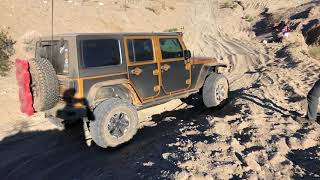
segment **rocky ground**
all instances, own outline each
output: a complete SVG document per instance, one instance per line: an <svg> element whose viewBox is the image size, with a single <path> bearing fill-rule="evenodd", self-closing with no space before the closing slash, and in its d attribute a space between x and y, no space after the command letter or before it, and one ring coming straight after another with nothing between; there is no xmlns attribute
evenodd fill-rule
<svg viewBox="0 0 320 180"><path fill-rule="evenodd" d="M0 100L2 104L0 112L3 117L1 121L0 164L0 178L5 179L19 179L23 178L36 179L156 179L160 178L193 179L278 179L320 178L320 145L319 124L301 125L293 119L305 113L306 106L305 95L319 77L320 62L309 54L309 49L316 47L316 42L305 41L316 39L314 31L319 25L320 1L277 1L273 0L253 1L184 0L164 1L129 0L126 5L123 1L76 1L60 1L55 4L55 32L161 31L173 28L179 28L183 31L187 45L197 55L214 57L227 64L229 68L225 72L231 83L230 103L220 109L205 109L201 102L195 97L186 104L178 100L140 112L141 128L132 141L118 148L102 149L94 145L87 147L82 125L66 130L58 129L49 123L40 115L28 119L18 112L17 89L13 75L0 79ZM3 0L0 9L0 20L6 26L10 27L14 38L18 39L16 56L26 56L25 50L36 36L50 33L50 1L29 0L27 4L21 4L19 0ZM282 43L271 42L264 44L260 42L265 39L269 40L273 25L279 23L283 19L289 19L293 31L289 35L289 39Z"/></svg>

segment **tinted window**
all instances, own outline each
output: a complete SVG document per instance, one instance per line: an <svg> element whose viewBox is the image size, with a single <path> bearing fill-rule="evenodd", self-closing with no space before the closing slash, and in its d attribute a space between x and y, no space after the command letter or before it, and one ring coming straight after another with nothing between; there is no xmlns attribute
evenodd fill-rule
<svg viewBox="0 0 320 180"><path fill-rule="evenodd" d="M129 56L129 58L131 62L135 62L144 61L153 60L153 48L151 39L129 39L131 40L127 40Z"/></svg>
<svg viewBox="0 0 320 180"><path fill-rule="evenodd" d="M84 64L85 67L94 67L107 66L116 65L120 64L121 60L120 58L119 41L115 39L100 39L98 40L84 40L81 42L82 48L82 60Z"/></svg>
<svg viewBox="0 0 320 180"><path fill-rule="evenodd" d="M183 57L183 50L178 39L174 38L163 38L165 39L160 39L160 46L162 55L162 59L180 58Z"/></svg>

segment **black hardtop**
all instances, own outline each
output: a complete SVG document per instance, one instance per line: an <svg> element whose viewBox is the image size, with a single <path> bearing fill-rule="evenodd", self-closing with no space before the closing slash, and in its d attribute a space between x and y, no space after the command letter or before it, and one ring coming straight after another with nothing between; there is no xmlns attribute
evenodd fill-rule
<svg viewBox="0 0 320 180"><path fill-rule="evenodd" d="M53 36L56 37L82 37L89 36L87 37L94 36L173 36L182 35L182 33L180 32L118 32L116 33L69 33L57 34ZM49 36L48 37L49 39Z"/></svg>

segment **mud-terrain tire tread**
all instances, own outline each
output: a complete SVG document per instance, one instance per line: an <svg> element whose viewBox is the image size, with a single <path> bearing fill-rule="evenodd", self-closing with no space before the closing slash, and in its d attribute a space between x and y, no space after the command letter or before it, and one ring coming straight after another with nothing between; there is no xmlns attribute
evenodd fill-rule
<svg viewBox="0 0 320 180"><path fill-rule="evenodd" d="M215 73L211 73L206 79L202 90L202 97L204 105L209 108L213 107L222 106L227 102L227 99L219 103L216 100L215 88L220 79L226 79L228 83L228 81L224 75ZM228 84L228 97L229 95L229 82Z"/></svg>
<svg viewBox="0 0 320 180"><path fill-rule="evenodd" d="M137 132L139 123L137 111L135 107L131 104L120 99L116 98L112 98L106 100L101 103L95 108L93 113L94 115L94 120L90 120L89 127L90 133L93 141L99 146L104 148L111 147L115 147L128 141L133 138L133 137ZM121 136L121 140L117 142L112 136L106 133L106 120L105 116L107 116L115 110L115 108L125 108L132 113L132 116L128 115L130 120L130 127L126 133L123 138Z"/></svg>
<svg viewBox="0 0 320 180"><path fill-rule="evenodd" d="M29 60L30 70L32 81L37 81L36 83L39 89L38 91L39 93L36 97L32 97L34 98L34 107L36 111L44 111L48 110L52 108L58 103L59 99L59 83L58 78L54 69L52 65L48 59L43 58L39 58L39 59L34 58Z"/></svg>

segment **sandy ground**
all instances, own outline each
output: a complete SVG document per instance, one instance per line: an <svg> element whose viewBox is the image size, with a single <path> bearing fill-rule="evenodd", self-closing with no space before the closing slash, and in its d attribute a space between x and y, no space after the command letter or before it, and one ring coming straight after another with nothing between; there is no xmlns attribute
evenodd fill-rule
<svg viewBox="0 0 320 180"><path fill-rule="evenodd" d="M313 59L306 53L308 48L304 41L299 29L292 33L286 43L276 43L262 44L251 28L264 17L259 15L267 8L269 13L285 12L289 17L310 7L319 6L319 1L303 1L297 0L285 1L268 0L260 1L248 0L238 2L234 8L221 8L226 1L212 0L174 0L169 2L162 0L128 0L125 7L124 1L115 0L95 1L75 1L55 1L55 12L54 29L55 33L72 32L154 31L161 31L172 28L183 28L186 44L196 55L215 57L229 66L225 74L229 79L231 84L230 102L221 109L205 109L200 101L195 98L186 104L177 100L139 112L142 127L132 141L118 148L102 149L94 145L89 147L86 144L82 125L66 130L58 129L45 120L42 114L29 118L20 113L17 95L17 89L13 73L6 77L0 79L1 124L0 135L0 179L151 179L166 179L170 178L183 179L267 179L320 178L320 148L319 133L320 127L317 123L302 125L296 122L293 117L304 115L306 107L305 95L319 77L320 67L319 61ZM17 41L17 57L31 56L24 52L24 42L32 36L50 34L50 2L34 0L23 3L19 0L2 0L0 8L0 21L2 26L10 27L11 34ZM296 20L302 24L319 17L320 11L314 10L309 16ZM253 17L253 22L248 22L245 17Z"/></svg>

